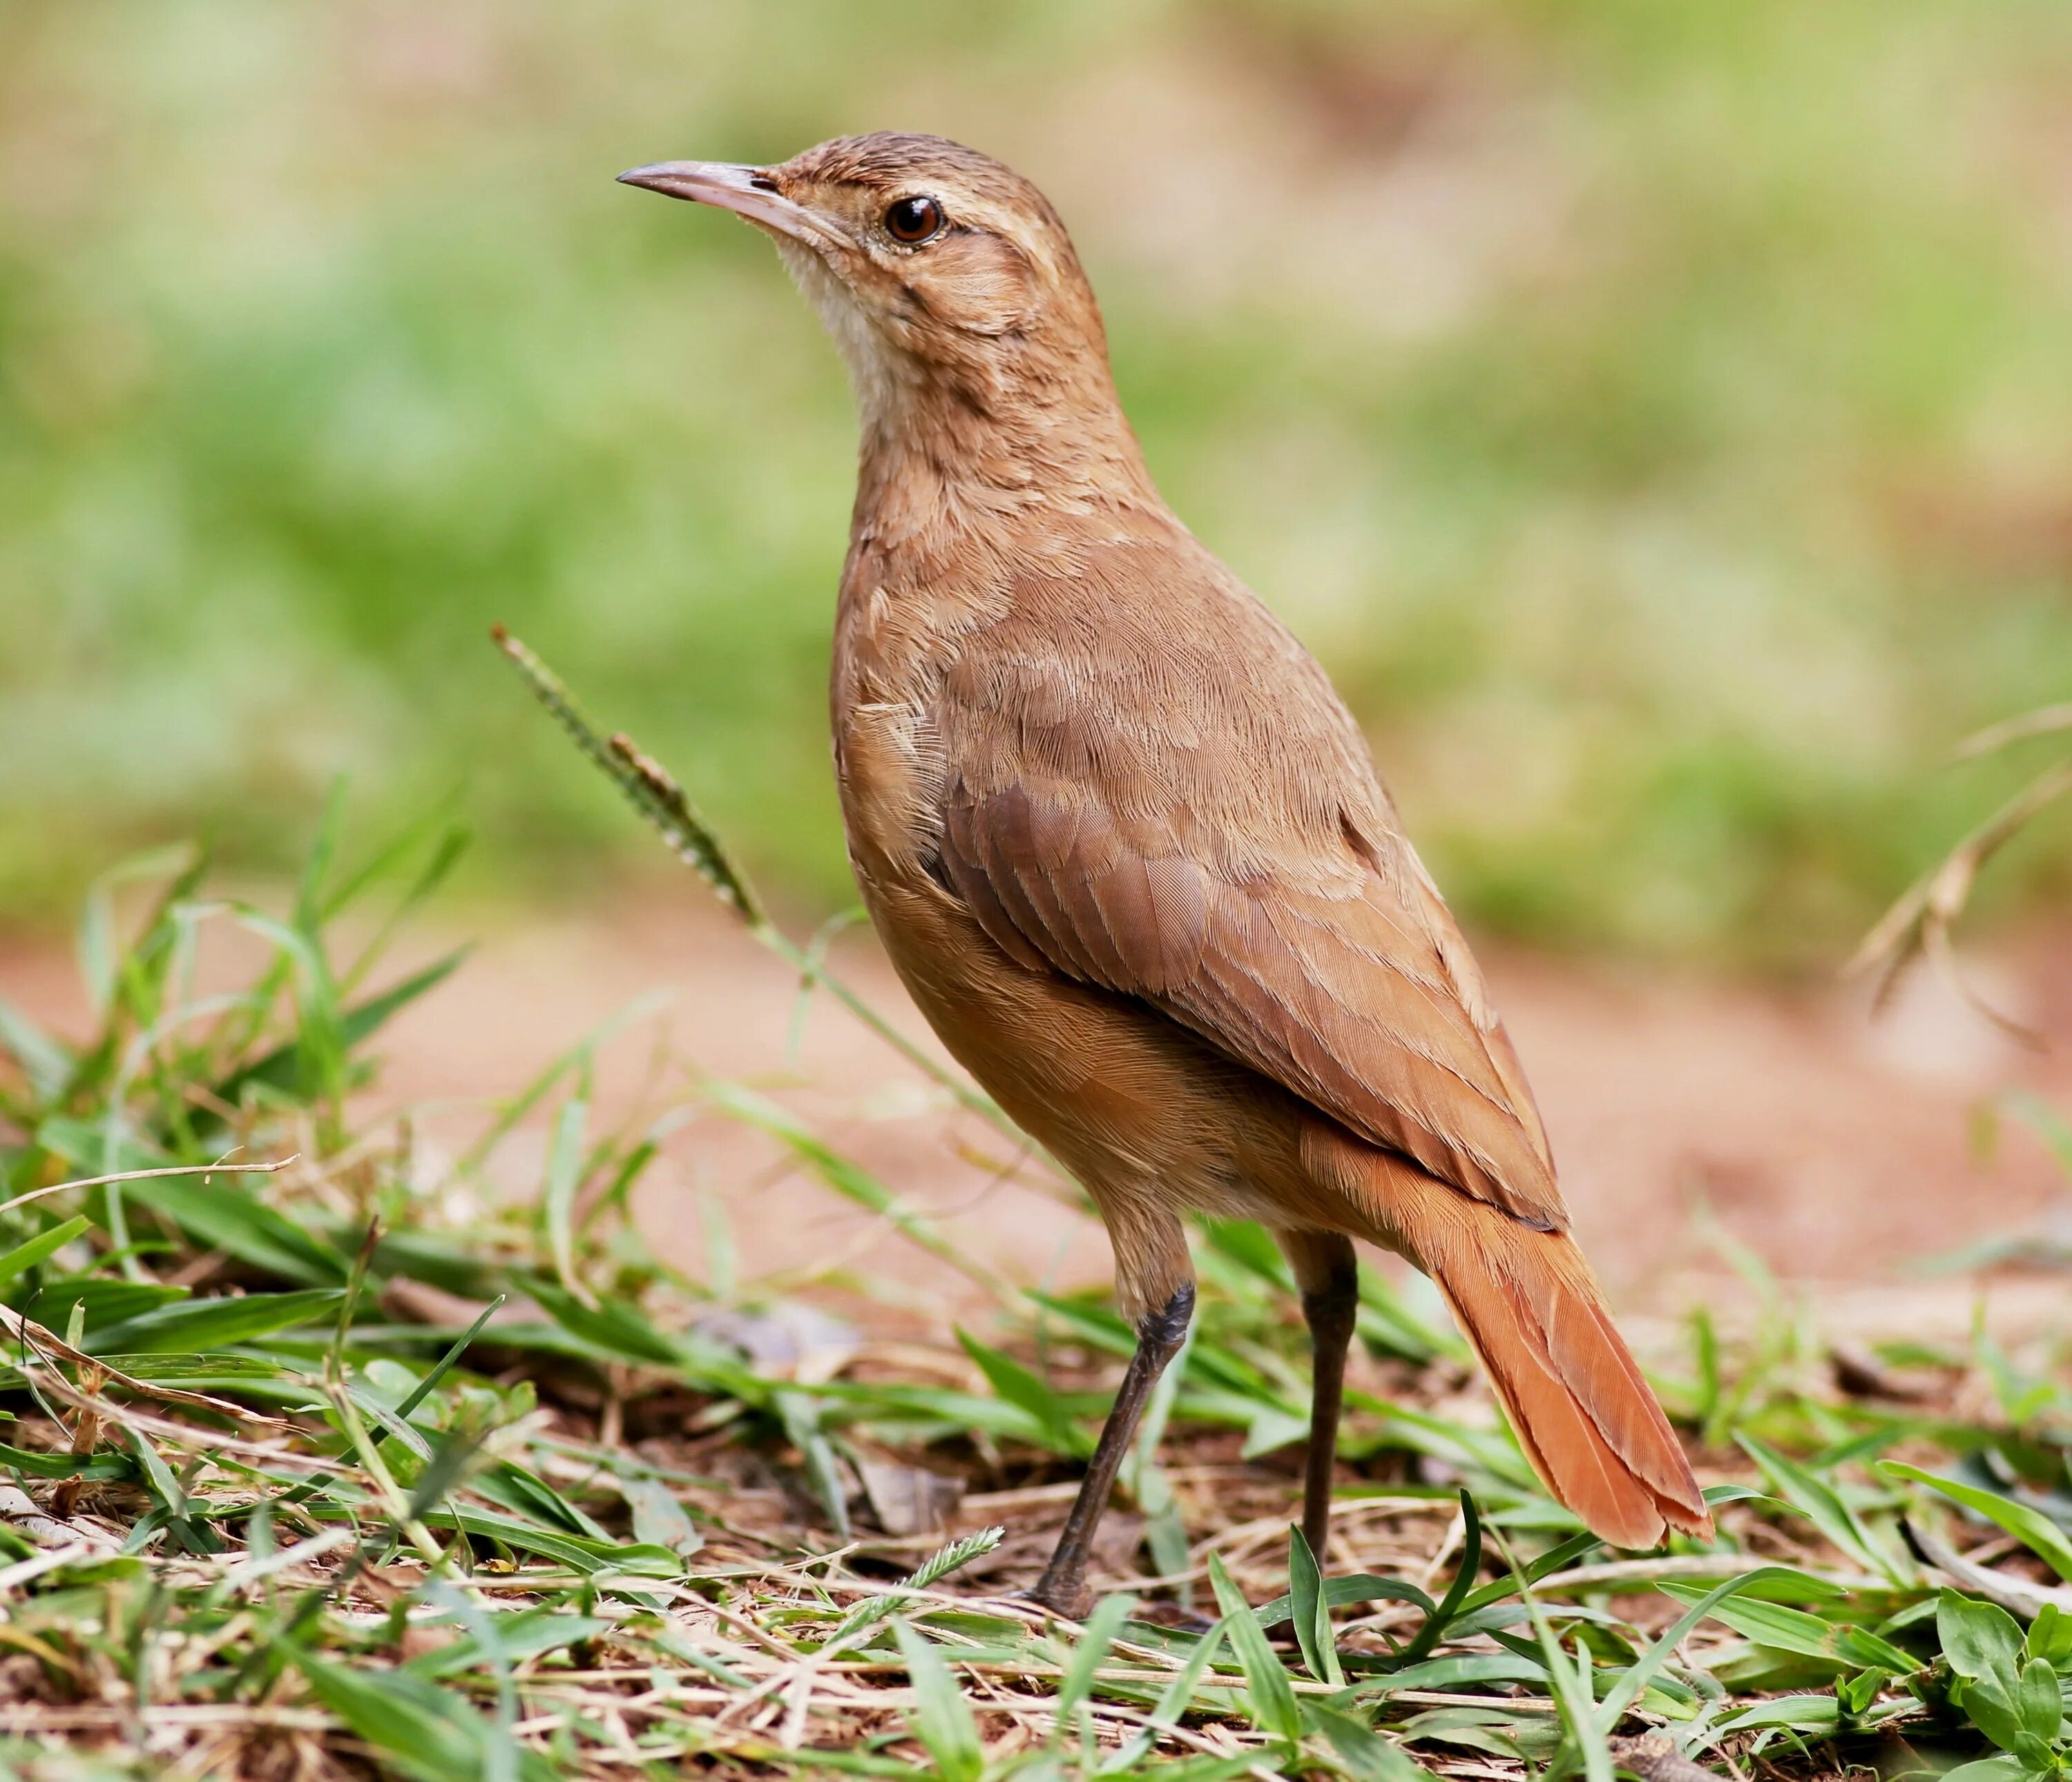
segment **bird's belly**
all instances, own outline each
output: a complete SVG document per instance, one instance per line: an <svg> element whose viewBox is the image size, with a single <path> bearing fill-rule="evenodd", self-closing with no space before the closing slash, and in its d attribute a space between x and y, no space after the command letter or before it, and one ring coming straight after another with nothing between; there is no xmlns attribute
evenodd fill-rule
<svg viewBox="0 0 2072 1782"><path fill-rule="evenodd" d="M901 978L943 1043L1007 1113L1104 1204L1120 1200L1285 1227L1312 1224L1349 1228L1307 1167L1302 1136L1315 1116L1297 1100L1144 1004L1016 963L933 881L910 879L865 887L865 903Z"/></svg>

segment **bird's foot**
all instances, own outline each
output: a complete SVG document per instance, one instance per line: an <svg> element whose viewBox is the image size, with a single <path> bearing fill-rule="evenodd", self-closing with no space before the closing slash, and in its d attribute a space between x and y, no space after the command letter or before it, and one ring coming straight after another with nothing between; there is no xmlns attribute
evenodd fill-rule
<svg viewBox="0 0 2072 1782"><path fill-rule="evenodd" d="M1067 1620L1082 1623L1091 1611L1094 1600L1093 1594L1086 1588L1083 1579L1053 1580L1047 1573L1034 1586L1005 1593L1007 1601L1034 1603Z"/></svg>

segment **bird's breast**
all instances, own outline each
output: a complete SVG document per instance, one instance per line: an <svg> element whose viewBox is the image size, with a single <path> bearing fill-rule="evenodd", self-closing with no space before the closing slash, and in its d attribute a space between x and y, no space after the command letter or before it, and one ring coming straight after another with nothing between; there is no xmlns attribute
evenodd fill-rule
<svg viewBox="0 0 2072 1782"><path fill-rule="evenodd" d="M831 715L839 789L851 857L875 918L882 920L872 887L922 876L935 854L948 764L938 715L945 678L972 621L968 600L958 599L955 579L916 574L911 566L884 563L870 550L857 549L845 572L836 627L831 690Z"/></svg>
<svg viewBox="0 0 2072 1782"><path fill-rule="evenodd" d="M945 769L940 737L927 710L918 702L861 699L837 713L836 747L840 795L850 853L868 896L872 886L898 882L924 874L939 834Z"/></svg>

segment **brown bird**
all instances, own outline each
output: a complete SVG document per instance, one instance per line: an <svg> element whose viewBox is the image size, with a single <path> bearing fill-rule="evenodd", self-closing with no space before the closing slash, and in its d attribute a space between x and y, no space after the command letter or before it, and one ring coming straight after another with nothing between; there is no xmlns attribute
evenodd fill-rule
<svg viewBox="0 0 2072 1782"><path fill-rule="evenodd" d="M1576 1246L1533 1097L1463 938L1403 831L1357 726L1317 663L1162 503L1117 399L1094 296L1058 214L1030 183L986 155L931 136L882 134L828 142L776 167L668 162L623 173L623 182L734 211L769 234L846 359L861 414L861 473L837 619L831 691L835 755L850 858L873 921L902 981L950 1052L1092 1194L1112 1237L1119 1298L1139 1344L1037 1598L1067 1614L1081 1607L1089 1542L1152 1386L1186 1332L1195 1298L1183 1213L1260 1220L1275 1233L1300 1287L1316 1362L1303 1529L1323 1555L1344 1365L1356 1313L1355 1237L1401 1253L1436 1280L1483 1363L1540 1476L1595 1534L1628 1549L1712 1527L1692 1472Z"/></svg>

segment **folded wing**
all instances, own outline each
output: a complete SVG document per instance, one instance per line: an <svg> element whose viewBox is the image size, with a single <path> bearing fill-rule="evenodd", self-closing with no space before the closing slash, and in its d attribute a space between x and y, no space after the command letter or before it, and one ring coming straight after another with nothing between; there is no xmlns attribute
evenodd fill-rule
<svg viewBox="0 0 2072 1782"><path fill-rule="evenodd" d="M1404 1155L1462 1191L1551 1229L1568 1224L1541 1125L1516 1059L1457 929L1396 823L1350 723L1314 666L1274 627L1266 666L1277 681L1254 701L1196 652L1166 673L1142 639L1133 658L1112 636L1079 665L1051 648L1018 656L995 644L984 687L952 685L940 722L947 746L940 875L997 944L1023 963L1144 1000L1373 1143ZM1124 698L1070 681L1113 673L1137 669ZM1281 735L1252 735L1248 711L1270 708ZM1169 685L1186 700L1161 712L1158 696ZM1126 728L1102 729L1113 711L1131 713Z"/></svg>

